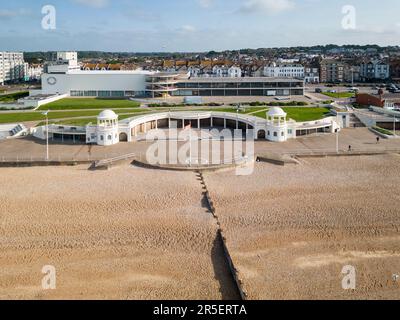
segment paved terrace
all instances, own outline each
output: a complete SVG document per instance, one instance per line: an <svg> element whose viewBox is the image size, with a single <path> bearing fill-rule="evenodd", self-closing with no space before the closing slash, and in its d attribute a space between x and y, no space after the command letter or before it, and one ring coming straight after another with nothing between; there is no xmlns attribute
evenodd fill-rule
<svg viewBox="0 0 400 320"><path fill-rule="evenodd" d="M65 144L50 142L50 156L51 160L99 160L112 157L116 157L127 154L135 153L140 157L144 157L147 149L151 143L145 142L122 143L110 147L92 146L80 144ZM257 155L270 154L294 154L332 152L336 150L336 134L321 134L323 135L308 136L290 140L283 143L276 143L265 141L257 141L255 144L255 151ZM358 128L356 129L346 129L341 132L339 136L339 142L340 150L347 152L349 144L354 151L370 152L396 151L400 153L400 139L381 140L379 144L376 143L376 135L371 132L366 128ZM45 156L46 145L44 141L30 137L24 138L0 141L0 161L5 160L43 160Z"/></svg>

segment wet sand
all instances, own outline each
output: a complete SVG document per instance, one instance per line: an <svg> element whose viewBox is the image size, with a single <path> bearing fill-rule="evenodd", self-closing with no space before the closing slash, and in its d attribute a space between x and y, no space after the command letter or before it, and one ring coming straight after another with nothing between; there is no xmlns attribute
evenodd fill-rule
<svg viewBox="0 0 400 320"><path fill-rule="evenodd" d="M262 163L257 165L254 176L239 177L223 172L206 174L205 178L226 236L230 251L250 299L400 299L400 280L394 282L391 275L400 273L400 155L384 156L302 159L301 164L282 167ZM356 268L356 290L346 291L342 289L342 267L349 264Z"/></svg>
<svg viewBox="0 0 400 320"><path fill-rule="evenodd" d="M221 245L216 239L217 227L215 221L202 203L201 187L194 173L177 173L126 167L116 168L110 171L88 171L86 166L72 167L1 169L2 185L0 193L0 299L229 299L237 297L230 275L223 258ZM57 272L57 290L43 291L41 285L43 276L41 272L43 265L53 265Z"/></svg>

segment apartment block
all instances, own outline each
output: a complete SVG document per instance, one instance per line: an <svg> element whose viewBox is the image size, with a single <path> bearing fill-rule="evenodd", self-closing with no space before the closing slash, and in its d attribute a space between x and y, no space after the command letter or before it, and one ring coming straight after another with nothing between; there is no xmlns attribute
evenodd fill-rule
<svg viewBox="0 0 400 320"><path fill-rule="evenodd" d="M0 52L0 84L4 84L6 82L23 80L25 76L25 65L24 60L23 53L17 52Z"/></svg>
<svg viewBox="0 0 400 320"><path fill-rule="evenodd" d="M320 62L320 81L323 83L331 83L344 82L345 78L346 64L340 61L332 59L325 59Z"/></svg>

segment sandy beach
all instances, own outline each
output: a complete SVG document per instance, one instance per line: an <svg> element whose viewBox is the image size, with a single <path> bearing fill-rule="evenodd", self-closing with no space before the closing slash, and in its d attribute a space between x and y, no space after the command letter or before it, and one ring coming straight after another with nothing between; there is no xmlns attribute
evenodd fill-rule
<svg viewBox="0 0 400 320"><path fill-rule="evenodd" d="M217 226L204 201L201 185L195 173L159 171L124 165L108 171L89 171L87 166L35 168L1 168L2 185L0 194L0 299L234 299L238 296L222 252L221 244L216 240ZM399 177L400 159L398 155L300 159L300 165L279 166L257 162L254 174L249 176L234 176L235 170L203 173L214 203L233 259L250 299L399 299L399 285L391 276L400 273L400 212L398 204L400 199ZM343 265L353 265L357 271L357 287L355 291L344 291L341 286ZM42 290L41 283L43 276L41 270L44 265L53 265L57 272L57 290Z"/></svg>
<svg viewBox="0 0 400 320"><path fill-rule="evenodd" d="M226 299L237 298L235 288L231 286L230 274L222 257L220 244L216 240L217 225L211 215L202 204L201 186L192 172L188 174L152 171L130 167L117 168L110 171L88 171L86 166L71 167L0 169L3 184L0 193L0 298L5 299L212 299ZM43 291L41 287L42 274L41 270L44 265L54 265L57 271L57 290Z"/></svg>
<svg viewBox="0 0 400 320"><path fill-rule="evenodd" d="M224 173L205 174L205 178L227 238L228 246L242 278L250 299L398 299L400 282L394 282L391 275L400 273L400 190L399 181L400 159L398 155L308 159L301 159L301 164L282 167L264 163L257 165L254 175L242 177ZM342 289L342 267L349 264L356 268L356 290L346 291Z"/></svg>

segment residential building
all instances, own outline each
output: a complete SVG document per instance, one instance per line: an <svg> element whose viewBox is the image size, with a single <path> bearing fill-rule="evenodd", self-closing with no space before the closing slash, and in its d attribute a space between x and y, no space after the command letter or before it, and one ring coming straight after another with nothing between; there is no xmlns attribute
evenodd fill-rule
<svg viewBox="0 0 400 320"><path fill-rule="evenodd" d="M320 82L320 77L319 70L318 68L308 67L305 69L304 77L305 83L313 83L315 84Z"/></svg>
<svg viewBox="0 0 400 320"><path fill-rule="evenodd" d="M34 64L28 65L30 64L26 63L24 65L24 75L25 81L40 80L44 70L42 65Z"/></svg>
<svg viewBox="0 0 400 320"><path fill-rule="evenodd" d="M272 63L264 68L264 76L269 77L274 77L295 78L304 78L305 74L305 67L299 64L280 64Z"/></svg>
<svg viewBox="0 0 400 320"><path fill-rule="evenodd" d="M360 76L362 81L384 80L389 79L390 75L390 68L389 64L384 63L380 61L374 60L367 63L365 63L361 64Z"/></svg>
<svg viewBox="0 0 400 320"><path fill-rule="evenodd" d="M25 75L25 65L23 53L19 52L0 52L0 84L4 84L6 82L10 82L23 80Z"/></svg>
<svg viewBox="0 0 400 320"><path fill-rule="evenodd" d="M320 82L325 83L331 83L344 82L345 80L345 72L346 64L338 60L332 59L323 59L320 63Z"/></svg>

